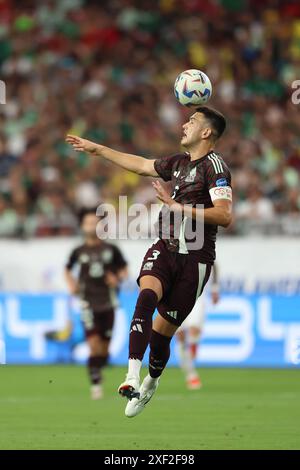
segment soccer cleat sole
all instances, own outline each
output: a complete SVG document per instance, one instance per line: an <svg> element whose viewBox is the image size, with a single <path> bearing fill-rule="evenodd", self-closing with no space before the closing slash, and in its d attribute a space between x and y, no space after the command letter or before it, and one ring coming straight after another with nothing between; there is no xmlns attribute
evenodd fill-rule
<svg viewBox="0 0 300 470"><path fill-rule="evenodd" d="M140 397L140 393L136 391L133 387L129 385L127 387L126 385L119 388L119 394L124 397L125 397L129 400L131 400L134 398L138 398Z"/></svg>

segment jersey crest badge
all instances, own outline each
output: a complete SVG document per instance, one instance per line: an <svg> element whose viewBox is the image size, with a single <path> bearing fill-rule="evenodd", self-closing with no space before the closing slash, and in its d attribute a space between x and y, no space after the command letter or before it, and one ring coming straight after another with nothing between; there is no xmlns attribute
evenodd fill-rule
<svg viewBox="0 0 300 470"><path fill-rule="evenodd" d="M188 176L185 178L185 182L194 182L196 175L196 167L194 167L190 172Z"/></svg>

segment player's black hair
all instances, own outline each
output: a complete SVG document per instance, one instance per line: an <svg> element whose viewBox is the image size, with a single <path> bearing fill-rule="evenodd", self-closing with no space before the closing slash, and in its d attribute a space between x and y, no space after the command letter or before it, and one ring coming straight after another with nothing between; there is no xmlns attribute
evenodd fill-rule
<svg viewBox="0 0 300 470"><path fill-rule="evenodd" d="M196 112L202 113L209 122L212 127L214 134L217 139L220 138L224 131L226 127L226 120L223 114L216 110L212 108L205 106L201 106L196 108Z"/></svg>
<svg viewBox="0 0 300 470"><path fill-rule="evenodd" d="M94 208L85 208L81 209L78 215L79 223L81 225L85 216L88 215L96 215L97 207L92 207Z"/></svg>

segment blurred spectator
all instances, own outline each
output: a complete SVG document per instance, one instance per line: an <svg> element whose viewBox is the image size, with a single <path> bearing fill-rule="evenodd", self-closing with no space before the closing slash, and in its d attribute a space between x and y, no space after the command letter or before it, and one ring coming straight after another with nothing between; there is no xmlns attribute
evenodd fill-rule
<svg viewBox="0 0 300 470"><path fill-rule="evenodd" d="M19 2L15 0L0 0L0 77L7 83L7 105L0 105L0 236L50 236L74 234L77 230L75 214L84 206L93 206L105 199L116 204L119 195L126 193L131 201L150 203L148 182L83 154L75 154L64 142L65 133L72 132L126 151L151 157L177 152L181 125L192 111L176 103L172 89L176 74L188 68L201 68L209 75L213 83L213 97L210 104L221 110L228 118L228 129L218 148L232 168L236 210L236 222L229 233L247 233L247 224L253 221L256 231L264 231L266 227L275 225L278 233L296 233L299 226L300 126L299 107L291 102L292 82L300 78L300 9L298 0L242 0L162 0L155 2L148 0L54 0ZM287 217L295 229L286 226Z"/></svg>
<svg viewBox="0 0 300 470"><path fill-rule="evenodd" d="M76 230L76 219L64 199L64 193L57 190L49 190L46 192L41 194L37 201L38 215L37 222L36 235L41 236L70 235Z"/></svg>
<svg viewBox="0 0 300 470"><path fill-rule="evenodd" d="M267 198L262 195L262 191L256 186L252 186L254 187L250 187L247 193L246 199L237 203L235 210L237 218L242 219L249 219L257 221L269 221L273 219L274 213L272 202Z"/></svg>
<svg viewBox="0 0 300 470"><path fill-rule="evenodd" d="M9 205L2 196L1 198L0 196L0 236L5 237L12 237L16 235L17 233L17 215L15 210L9 207Z"/></svg>
<svg viewBox="0 0 300 470"><path fill-rule="evenodd" d="M0 179L3 179L9 175L11 169L17 162L17 157L10 152L7 147L7 142L5 138L6 137L0 137Z"/></svg>

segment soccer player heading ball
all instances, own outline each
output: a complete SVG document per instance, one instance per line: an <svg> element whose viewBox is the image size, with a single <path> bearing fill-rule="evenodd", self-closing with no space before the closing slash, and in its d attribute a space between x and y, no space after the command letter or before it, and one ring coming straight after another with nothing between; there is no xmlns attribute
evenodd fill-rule
<svg viewBox="0 0 300 470"><path fill-rule="evenodd" d="M231 176L228 168L221 156L214 151L215 144L224 132L226 125L225 117L217 111L205 106L197 108L183 128L183 135L181 141L187 152L152 160L138 156L126 154L72 135L67 136L67 141L78 151L84 151L93 155L102 157L124 168L140 175L161 178L165 181L172 181L172 195L169 194L159 182L152 182L159 200L164 203L160 216L160 226L159 237L148 250L143 261L138 280L140 290L130 328L128 372L125 381L119 386L119 393L129 399L125 411L126 416L133 417L140 413L156 391L160 377L169 359L171 339L178 328L189 314L208 280L215 257L215 244L218 225L226 227L231 223L232 214ZM203 241L197 249L187 243L185 228L191 220L195 224L198 220L203 220ZM140 373L143 357L149 343L150 347L149 372L140 386ZM175 233L173 219L180 213L180 230ZM169 236L164 238L164 229L169 224ZM159 313L152 323L152 317L156 307ZM174 216L172 220L166 208L170 210Z"/></svg>

